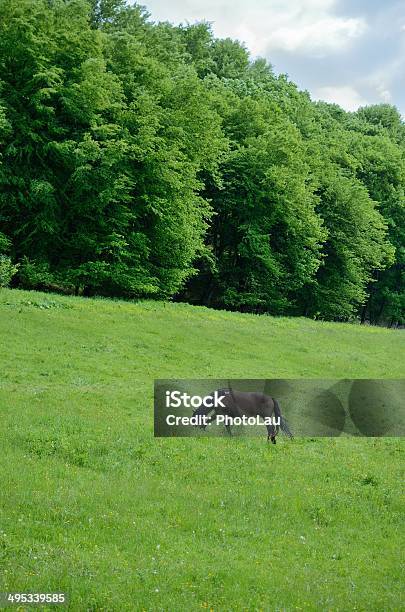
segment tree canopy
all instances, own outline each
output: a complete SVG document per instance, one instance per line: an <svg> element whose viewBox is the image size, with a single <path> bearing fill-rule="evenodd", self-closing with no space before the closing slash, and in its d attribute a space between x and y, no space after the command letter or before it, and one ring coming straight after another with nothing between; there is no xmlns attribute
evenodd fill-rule
<svg viewBox="0 0 405 612"><path fill-rule="evenodd" d="M365 107L349 114L336 105L312 102L307 92L302 92L284 75L275 75L270 64L263 59L252 61L246 48L236 40L215 38L208 23L176 26L168 23L154 24L144 8L119 0L0 0L0 253L8 255L17 267L13 283L22 287L111 296L171 298L222 308L340 320L359 319L401 325L405 322L404 122L396 108L387 104Z"/></svg>

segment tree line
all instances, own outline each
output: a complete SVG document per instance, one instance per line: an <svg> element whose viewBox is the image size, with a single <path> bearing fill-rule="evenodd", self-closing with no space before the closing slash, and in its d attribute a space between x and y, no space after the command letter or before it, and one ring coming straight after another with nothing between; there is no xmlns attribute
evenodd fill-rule
<svg viewBox="0 0 405 612"><path fill-rule="evenodd" d="M297 315L334 320L360 320L392 325L405 324L405 226L404 221L405 127L397 108L386 104L367 106L352 114L333 104L315 102L284 75L276 75L266 59L253 60L239 41L215 38L209 24L178 25L152 22L145 8L118 0L0 0L0 274L8 264L13 286L93 295L182 300L218 308L277 315Z"/></svg>

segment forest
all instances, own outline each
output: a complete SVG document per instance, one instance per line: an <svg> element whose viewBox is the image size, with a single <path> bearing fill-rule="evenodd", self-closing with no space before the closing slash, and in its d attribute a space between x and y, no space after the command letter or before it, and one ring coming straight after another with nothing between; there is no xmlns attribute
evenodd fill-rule
<svg viewBox="0 0 405 612"><path fill-rule="evenodd" d="M119 0L0 0L0 285L84 295L183 301L221 309L397 326L405 324L405 124L396 107L385 104L364 107L349 113L333 103L315 102L285 75L276 75L269 61L251 58L241 41L215 38L210 23L178 25L153 22L145 8Z"/></svg>

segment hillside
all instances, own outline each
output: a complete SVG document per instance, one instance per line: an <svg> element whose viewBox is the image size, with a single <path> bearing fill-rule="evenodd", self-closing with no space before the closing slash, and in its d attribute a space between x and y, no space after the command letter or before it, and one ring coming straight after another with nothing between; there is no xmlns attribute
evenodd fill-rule
<svg viewBox="0 0 405 612"><path fill-rule="evenodd" d="M0 547L3 569L1 591L43 592L67 591L73 610L147 610L334 609L397 609L400 600L401 522L400 490L402 440L392 438L282 439L275 448L258 439L154 439L152 406L153 378L266 377L364 377L399 378L404 375L405 347L403 332L379 328L224 312L180 304L89 299L4 289L0 291L0 388L2 513Z"/></svg>

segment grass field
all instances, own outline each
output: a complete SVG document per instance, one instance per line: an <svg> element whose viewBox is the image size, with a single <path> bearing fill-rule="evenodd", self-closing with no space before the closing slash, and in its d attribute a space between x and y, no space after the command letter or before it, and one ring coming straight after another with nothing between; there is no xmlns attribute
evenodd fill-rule
<svg viewBox="0 0 405 612"><path fill-rule="evenodd" d="M259 438L153 439L153 378L368 377L395 378L404 377L405 333L385 329L220 312L181 304L95 300L12 290L0 290L1 525L0 529L1 591L44 592L67 591L70 610L166 610L172 612L194 610L403 610L401 567L403 555L402 440L393 438L324 438L280 440L276 447ZM236 349L242 337L244 350Z"/></svg>

